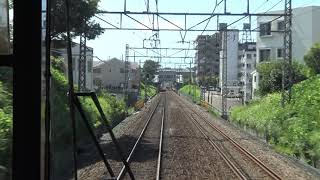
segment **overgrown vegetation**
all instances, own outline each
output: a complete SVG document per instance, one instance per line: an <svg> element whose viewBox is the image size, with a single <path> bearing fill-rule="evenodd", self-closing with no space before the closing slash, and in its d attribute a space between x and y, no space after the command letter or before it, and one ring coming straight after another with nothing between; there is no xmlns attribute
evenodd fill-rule
<svg viewBox="0 0 320 180"><path fill-rule="evenodd" d="M12 123L12 70L8 68L0 68L0 166L3 166L0 170L0 177L2 177L2 175L7 176L9 175L9 170L11 166L11 157ZM4 170L3 167L7 168L6 169L3 173L2 171Z"/></svg>
<svg viewBox="0 0 320 180"><path fill-rule="evenodd" d="M156 96L157 91L156 87L152 85L147 84L147 90L146 88L147 93L147 97L149 98L154 96L155 94ZM141 83L140 95L141 96L139 97L144 99L145 95L145 84Z"/></svg>
<svg viewBox="0 0 320 180"><path fill-rule="evenodd" d="M67 81L63 73L63 69L62 60L58 58L52 58L52 67L51 71L52 75L51 98L52 143L53 163L55 175L60 176L58 175L69 171L67 167L72 166L71 161L72 154L70 150L71 144L71 123L69 119L69 113L67 93L68 92ZM12 118L12 70L1 68L0 71L0 128L0 165L10 169L11 151L11 140ZM113 127L123 119L125 118L124 103L122 100L118 100L106 92L100 91L98 95L98 98L105 114L109 122ZM101 129L100 124L101 126L100 116L93 102L90 98L82 98L80 99L90 124L95 129ZM77 131L77 139L82 141L88 139L89 135L85 128L78 112L76 113ZM62 167L61 164L65 164Z"/></svg>
<svg viewBox="0 0 320 180"><path fill-rule="evenodd" d="M201 91L199 86L195 85L187 85L183 86L183 87L179 89L179 93L189 96L192 100L198 104L199 102L200 104L200 99Z"/></svg>
<svg viewBox="0 0 320 180"><path fill-rule="evenodd" d="M320 43L315 44L313 47L312 46L309 52L304 56L304 60L306 64L313 72L313 73L320 74Z"/></svg>
<svg viewBox="0 0 320 180"><path fill-rule="evenodd" d="M144 63L142 70L142 78L143 82L151 82L154 78L157 71L160 67L160 64L158 62L150 60L146 60Z"/></svg>
<svg viewBox="0 0 320 180"><path fill-rule="evenodd" d="M281 90L282 86L282 70L283 62L275 61L271 61L269 62L265 62L258 64L257 69L261 77L260 81L259 82L259 93L262 97L263 96L269 93L277 92L277 91ZM296 62L293 62L292 67L292 71L294 79L293 78L293 83L297 83L308 78L311 74L310 70L307 66L300 64ZM288 76L289 66L285 65L285 74L287 74Z"/></svg>
<svg viewBox="0 0 320 180"><path fill-rule="evenodd" d="M242 126L248 127L255 130L259 133L265 135L266 141L274 146L278 151L298 158L318 168L320 163L320 113L319 109L320 105L320 75L315 75L320 73L320 44L315 44L304 58L307 67L296 63L293 64L294 74L296 76L294 80L295 84L292 89L292 99L283 109L280 105L281 97L280 91L281 87L281 63L275 63L263 64L258 67L262 80L259 84L260 91L264 96L260 99L252 102L246 106L240 106L232 108L231 116L231 120ZM308 80L300 81L306 78Z"/></svg>
<svg viewBox="0 0 320 180"><path fill-rule="evenodd" d="M234 121L243 126L244 125L256 130L261 133L265 133L266 139L270 144L274 145L277 150L284 153L304 160L310 164L316 166L316 162L320 159L320 113L319 109L320 103L320 76L318 75L295 85L294 84L293 91L292 101L283 108L280 107L280 103L281 97L280 93L276 93L270 94L258 100L251 103L247 106L236 107L232 109L231 120Z"/></svg>
<svg viewBox="0 0 320 180"><path fill-rule="evenodd" d="M68 103L68 99L66 95L68 90L67 84L67 80L63 74L64 68L63 70L62 60L58 58L52 58L52 78L51 101L52 107L51 105L52 133L52 145L54 156L55 161L54 162L55 174L58 180L61 174L65 174L69 173L67 167L72 166L70 157L71 155L71 124L69 116ZM118 100L114 97L104 91L100 91L97 95L100 103L107 118L112 127L118 124L121 120L125 118L125 105L123 100ZM100 116L96 107L93 101L89 97L85 97L80 99L82 105L86 115L92 128L97 129L101 129L101 121ZM81 118L78 112L76 113L77 131L77 138L79 141L79 143L88 141L89 136L88 131L86 130ZM64 166L60 166L63 162Z"/></svg>

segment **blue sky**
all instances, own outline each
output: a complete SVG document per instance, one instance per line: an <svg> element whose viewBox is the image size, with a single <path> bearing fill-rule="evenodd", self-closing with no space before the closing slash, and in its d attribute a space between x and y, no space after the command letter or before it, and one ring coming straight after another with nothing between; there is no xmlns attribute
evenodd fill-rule
<svg viewBox="0 0 320 180"><path fill-rule="evenodd" d="M98 37L97 39L88 41L87 45L94 48L94 55L105 60L115 57L120 58L125 55L125 46L127 43L131 47L142 47L143 39L152 36L152 31L132 31L110 30L106 30L104 34ZM192 12L211 13L216 2L215 0L158 0L159 8L159 12ZM250 12L264 12L273 7L272 10L280 10L284 8L284 0L276 6L272 7L280 1L278 0L250 0ZM179 32L160 31L161 47L189 47L189 43L187 44L176 43L181 40ZM100 0L99 9L109 11L123 11L124 5L124 0ZM227 3L227 11L235 13L242 13L246 11L246 4L247 0L229 0ZM127 0L127 11L138 12L146 11L145 0ZM315 5L320 5L320 0L293 0L293 8L297 7ZM176 66L172 63L188 63L189 59L162 59L162 66L171 67ZM112 23L118 25L120 20L119 15L100 15L99 17L103 18ZM142 26L127 18L123 18L123 26L136 27L142 28ZM190 27L208 17L191 17L186 24ZM193 41L202 32L187 32L185 40L188 41ZM179 18L171 16L164 16L168 19L179 25L184 26L184 18ZM219 18L220 22L230 23L239 18L240 17L232 17L228 18ZM244 21L240 21L232 26L230 28L237 28L241 29L244 22L249 22L247 17ZM145 17L133 16L148 25L150 25L149 19ZM150 11L156 12L155 0L150 0ZM172 28L173 26L164 21L160 21L159 26L162 27ZM216 28L216 18L212 18L208 26L210 28ZM143 54L156 55L156 54L150 51L140 50L139 52ZM223 12L223 2L216 10L215 12ZM95 19L97 21L101 23L102 27L111 27L102 21ZM252 28L256 28L255 18L252 18ZM140 59L142 62L150 58L135 58L137 63ZM206 24L205 22L197 27L202 30ZM167 51L168 56L178 51ZM194 56L194 51L189 51L187 55ZM184 56L185 51L177 54L175 56ZM131 49L130 56L133 56L134 53ZM204 34L212 34L212 32L204 32ZM135 59L131 58L128 60L132 61ZM162 51L162 55L167 52ZM190 46L193 47L192 43Z"/></svg>

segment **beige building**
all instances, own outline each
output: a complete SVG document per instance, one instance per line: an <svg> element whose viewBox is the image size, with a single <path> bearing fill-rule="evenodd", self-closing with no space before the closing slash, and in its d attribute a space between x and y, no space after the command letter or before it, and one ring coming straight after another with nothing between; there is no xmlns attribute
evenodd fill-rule
<svg viewBox="0 0 320 180"><path fill-rule="evenodd" d="M112 90L115 90L120 92L123 88L125 81L125 62L115 58L114 58L104 62L94 62L93 69L93 79L94 89L101 88ZM131 92L137 92L138 90L139 85L140 77L139 65L137 63L129 62L128 77L129 77L128 86L128 91Z"/></svg>

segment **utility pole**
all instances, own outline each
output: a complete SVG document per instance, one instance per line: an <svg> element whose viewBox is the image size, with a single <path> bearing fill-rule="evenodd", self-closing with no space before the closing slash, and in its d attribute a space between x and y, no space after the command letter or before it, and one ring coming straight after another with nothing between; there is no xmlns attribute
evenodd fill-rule
<svg viewBox="0 0 320 180"><path fill-rule="evenodd" d="M221 90L222 92L222 118L227 119L227 110L228 112L227 105L227 99L228 93L227 80L227 36L228 38L227 24L225 23L220 23L219 26L219 31L221 32L222 36L222 50L223 54L222 61L222 80L221 78L222 84Z"/></svg>
<svg viewBox="0 0 320 180"><path fill-rule="evenodd" d="M148 78L148 74L146 74L145 82L145 86L144 91L145 89L145 94L144 101L147 102L147 88Z"/></svg>
<svg viewBox="0 0 320 180"><path fill-rule="evenodd" d="M87 28L86 21L84 21L84 25L83 29L84 29L83 33L81 33L80 38L80 42L79 47L80 45L79 56L79 71L78 84L78 88L80 92L82 92L86 90L86 49L87 51L86 42L86 34Z"/></svg>
<svg viewBox="0 0 320 180"><path fill-rule="evenodd" d="M192 85L191 87L192 83L192 76L191 63L191 59L190 62L190 67L189 68L190 72L190 76L189 85L190 83L189 90L189 95L191 95L191 89Z"/></svg>
<svg viewBox="0 0 320 180"><path fill-rule="evenodd" d="M141 77L142 79L141 72L141 60L139 60L139 79L138 92L138 96L140 96L141 88Z"/></svg>
<svg viewBox="0 0 320 180"><path fill-rule="evenodd" d="M135 55L135 51L134 54L134 64L135 62L135 57L136 59Z"/></svg>
<svg viewBox="0 0 320 180"><path fill-rule="evenodd" d="M293 77L291 76L295 75L292 72L292 28L292 1L290 0L285 0L285 11L284 22L285 26L284 41L284 48L283 53L284 51L284 57L282 65L282 93L281 106L284 107L286 102L290 102L291 98L291 90L293 82ZM285 73L286 69L288 72L288 74Z"/></svg>
<svg viewBox="0 0 320 180"><path fill-rule="evenodd" d="M129 75L129 60L128 62L129 54L129 46L130 45L126 44L125 57L125 72L124 70L125 76L124 89L125 107L125 111L127 115L128 112L129 99L128 96L128 91Z"/></svg>

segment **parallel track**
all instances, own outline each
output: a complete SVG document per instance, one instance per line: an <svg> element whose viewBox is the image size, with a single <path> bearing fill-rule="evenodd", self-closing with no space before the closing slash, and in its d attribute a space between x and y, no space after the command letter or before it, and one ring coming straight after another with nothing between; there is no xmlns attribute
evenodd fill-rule
<svg viewBox="0 0 320 180"><path fill-rule="evenodd" d="M144 134L150 123L150 122L159 106L159 105L161 101L161 97L160 96L156 106L155 107L152 111L152 112L149 116L142 130L129 155L126 161L129 163L130 163L137 149L137 147L140 143L141 140L144 135ZM164 105L162 112L161 125L160 134L160 138L158 148L159 146L159 151L158 155L157 162L156 179L159 180L160 178L161 160L162 147L163 133L164 123L165 117L166 99L166 95L165 93ZM123 179L124 175L126 174L126 170L125 166L123 166L118 176L117 175L117 180Z"/></svg>
<svg viewBox="0 0 320 180"><path fill-rule="evenodd" d="M193 113L194 114L201 118L207 124L225 138L240 152L251 160L268 174L272 179L281 180L282 178L255 156L247 150L244 148L229 136L221 130L215 125L193 109L185 105L186 108L190 109ZM240 179L247 179L246 176L242 173L240 169L233 164L227 157L225 153L218 147L216 143L211 140L210 137L203 131L206 131L198 121L194 118L192 114L190 116L188 115L192 121L199 130L205 137L208 141L217 151L225 161L232 170L239 178ZM185 104L180 98L178 98L182 105Z"/></svg>

